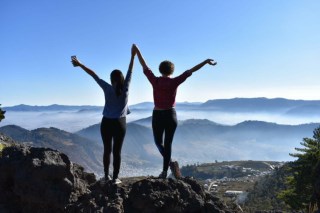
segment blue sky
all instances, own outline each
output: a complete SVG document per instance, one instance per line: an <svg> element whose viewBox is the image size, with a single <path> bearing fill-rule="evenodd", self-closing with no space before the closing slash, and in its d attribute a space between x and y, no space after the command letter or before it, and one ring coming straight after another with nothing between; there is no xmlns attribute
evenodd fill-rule
<svg viewBox="0 0 320 213"><path fill-rule="evenodd" d="M56 104L79 105L104 105L103 92L91 78L79 68L74 68L70 62L70 56L75 55L102 78L108 81L110 72L116 68L126 72L130 57L131 44L136 43L140 48L148 64L157 75L159 62L168 59L175 63L175 76L192 67L207 58L214 58L218 63L217 67L206 66L180 86L176 100L194 102L220 98L247 97L281 97L295 99L320 99L320 58L320 1L304 0L199 0L195 1L153 0L126 1L112 0L50 0L1 0L0 5L0 54L1 66L0 103L5 107L19 104L42 105ZM152 89L142 72L140 65L136 60L128 104L133 104L145 101L152 101Z"/></svg>

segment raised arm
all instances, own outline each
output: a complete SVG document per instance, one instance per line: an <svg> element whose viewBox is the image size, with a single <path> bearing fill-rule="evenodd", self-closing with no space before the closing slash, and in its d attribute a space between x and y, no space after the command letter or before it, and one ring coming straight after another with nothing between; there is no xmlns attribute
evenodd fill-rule
<svg viewBox="0 0 320 213"><path fill-rule="evenodd" d="M134 44L133 43L131 50L131 57L129 65L128 71L132 72L134 62L134 58L136 54L136 49Z"/></svg>
<svg viewBox="0 0 320 213"><path fill-rule="evenodd" d="M204 66L204 65L208 64L213 66L217 64L217 62L216 62L212 59L208 59L202 62L190 69L189 70L190 72L194 72L198 70Z"/></svg>
<svg viewBox="0 0 320 213"><path fill-rule="evenodd" d="M75 57L73 57L71 63L72 61L72 63L74 67L78 67L79 66L81 68L87 73L95 79L99 79L98 75L92 70L84 65Z"/></svg>
<svg viewBox="0 0 320 213"><path fill-rule="evenodd" d="M148 68L146 63L138 47L134 44L133 43L133 48L134 48L137 55L140 63L143 68L144 69Z"/></svg>

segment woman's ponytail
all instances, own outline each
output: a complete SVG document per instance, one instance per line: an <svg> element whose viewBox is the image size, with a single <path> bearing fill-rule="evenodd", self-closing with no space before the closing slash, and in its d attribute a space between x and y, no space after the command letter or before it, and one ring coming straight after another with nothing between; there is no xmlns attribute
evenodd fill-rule
<svg viewBox="0 0 320 213"><path fill-rule="evenodd" d="M123 90L124 84L124 77L121 71L116 69L112 71L110 76L112 85L116 85L115 86L116 95L119 96L121 95Z"/></svg>

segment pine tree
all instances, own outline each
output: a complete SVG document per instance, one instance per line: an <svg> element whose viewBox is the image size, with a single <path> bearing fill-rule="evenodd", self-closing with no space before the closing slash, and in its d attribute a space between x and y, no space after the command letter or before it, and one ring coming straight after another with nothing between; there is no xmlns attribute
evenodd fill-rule
<svg viewBox="0 0 320 213"><path fill-rule="evenodd" d="M320 160L320 126L314 130L313 138L304 138L303 142L299 143L304 147L302 148L294 148L299 153L289 154L294 157L298 159L290 163L289 170L288 172L291 174L287 179L287 183L288 189L281 192L279 196L283 200L294 209L299 210L308 210L309 204L315 202L312 200L314 192L314 185L318 176L319 176L316 172L316 168Z"/></svg>
<svg viewBox="0 0 320 213"><path fill-rule="evenodd" d="M5 115L5 111L3 111L0 107L0 123L2 119L3 120L5 118L4 113ZM1 103L0 105L1 107Z"/></svg>

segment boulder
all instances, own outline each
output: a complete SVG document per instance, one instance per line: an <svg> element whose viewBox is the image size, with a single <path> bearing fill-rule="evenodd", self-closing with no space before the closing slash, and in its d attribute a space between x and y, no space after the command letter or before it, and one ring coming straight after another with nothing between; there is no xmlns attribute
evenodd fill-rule
<svg viewBox="0 0 320 213"><path fill-rule="evenodd" d="M0 162L0 212L64 212L66 205L79 199L77 198L85 193L89 193L88 186L96 181L94 174L85 173L81 166L72 163L66 155L55 150L44 148L37 148L16 144L12 144L6 147L1 151Z"/></svg>

